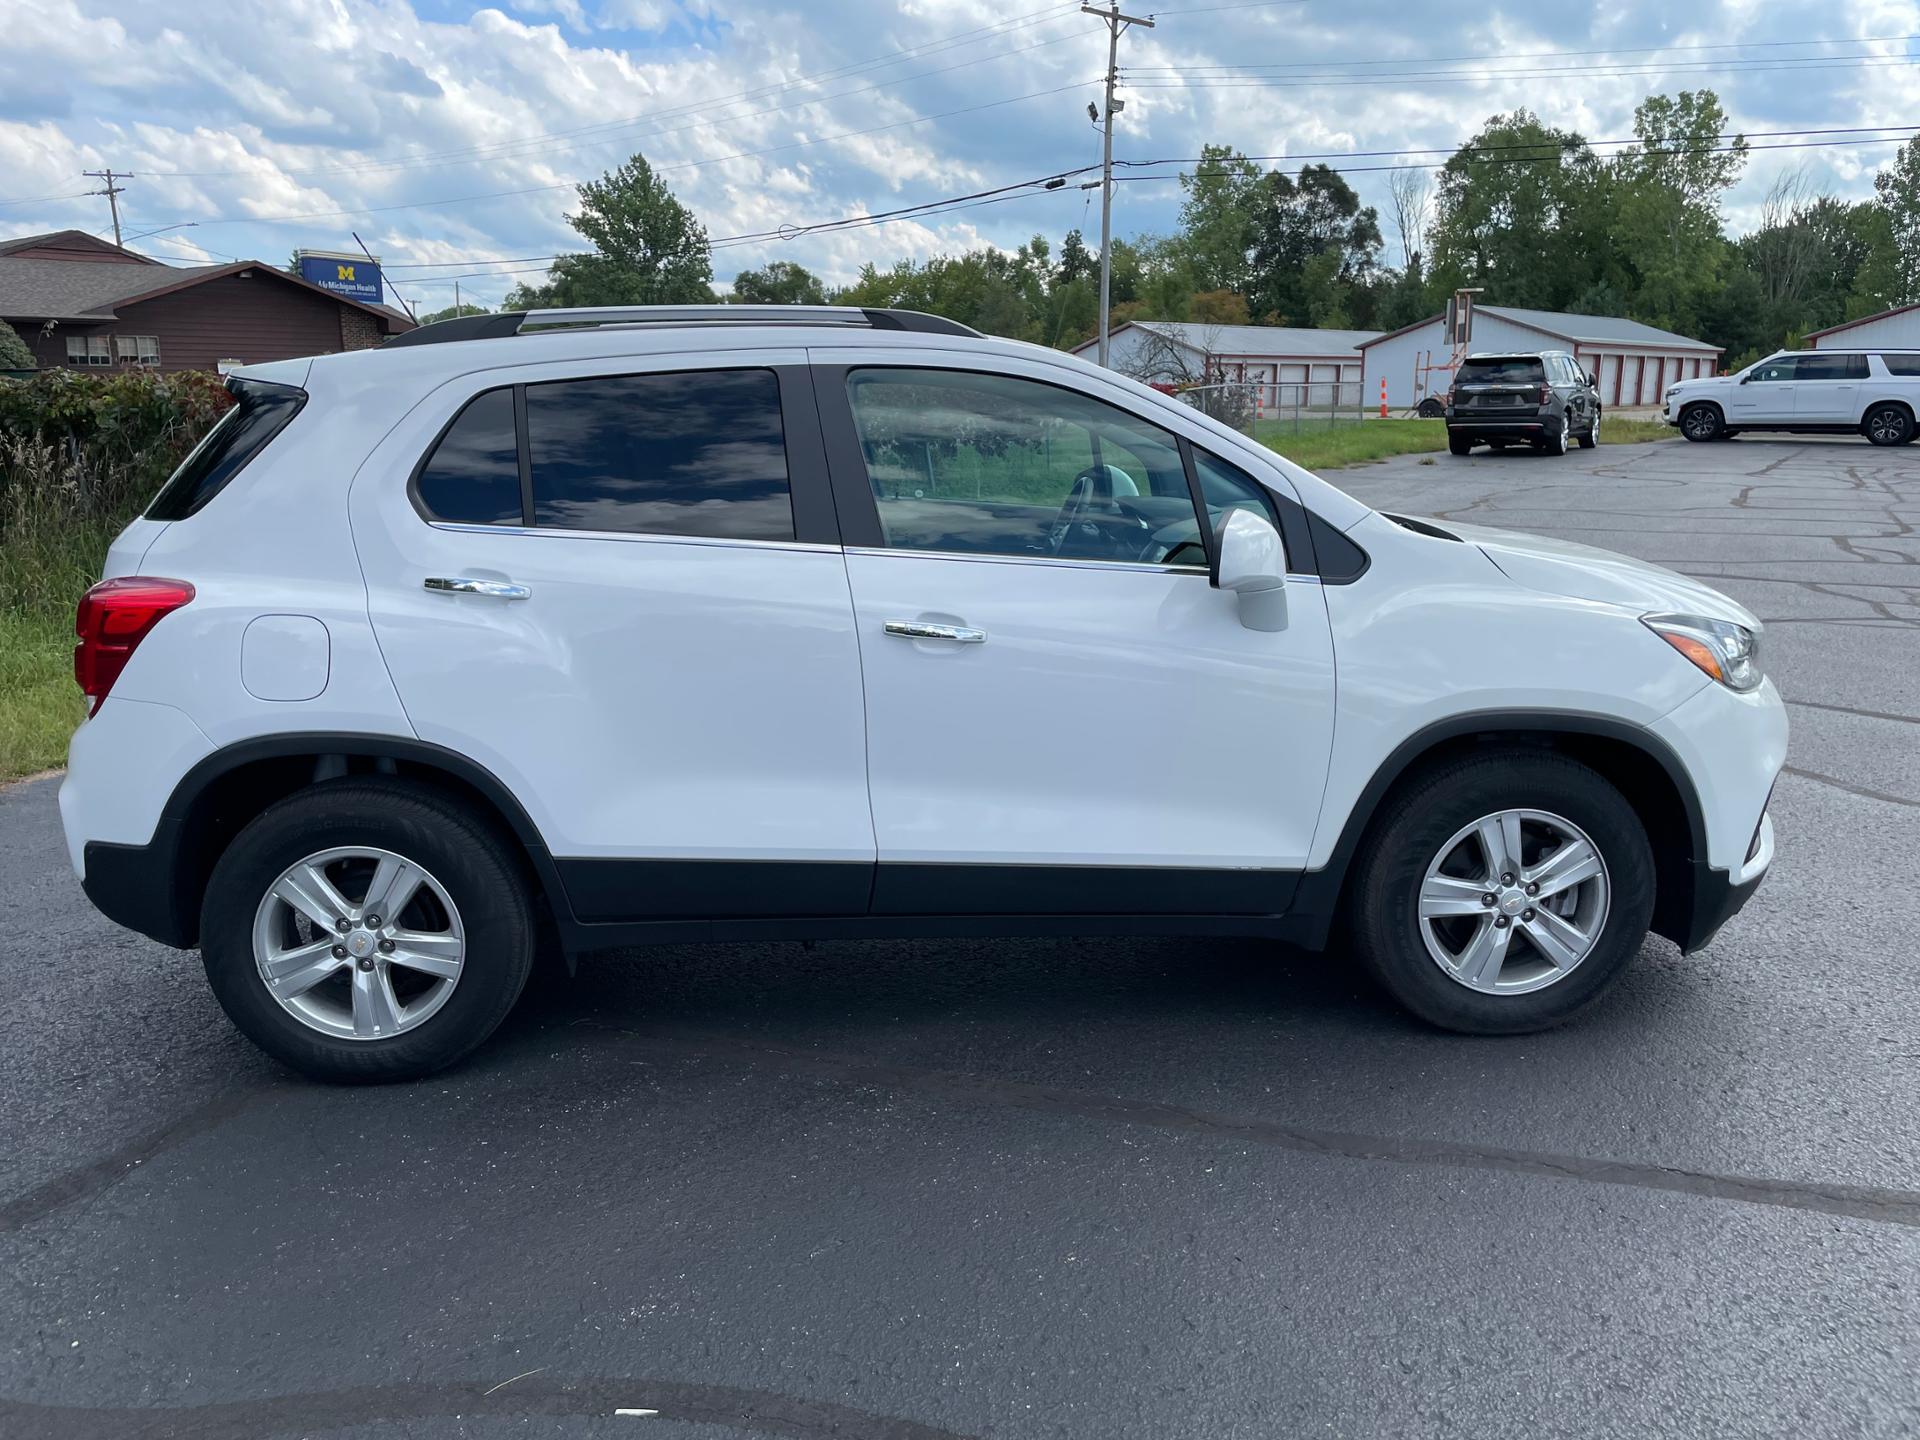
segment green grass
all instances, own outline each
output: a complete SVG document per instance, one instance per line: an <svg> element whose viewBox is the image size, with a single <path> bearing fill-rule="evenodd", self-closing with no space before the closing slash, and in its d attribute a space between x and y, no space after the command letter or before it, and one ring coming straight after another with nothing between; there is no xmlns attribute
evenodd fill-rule
<svg viewBox="0 0 1920 1440"><path fill-rule="evenodd" d="M83 715L83 700L73 679L72 656L74 641L70 616L53 617L35 613L0 611L0 782L63 765L68 741Z"/></svg>
<svg viewBox="0 0 1920 1440"><path fill-rule="evenodd" d="M1296 431L1291 420L1258 421L1255 426L1255 439L1311 472L1362 464L1398 455L1446 451L1447 443L1444 420L1391 419L1324 423L1306 422ZM1678 433L1661 421L1609 418L1602 421L1602 444L1639 443L1673 438Z"/></svg>

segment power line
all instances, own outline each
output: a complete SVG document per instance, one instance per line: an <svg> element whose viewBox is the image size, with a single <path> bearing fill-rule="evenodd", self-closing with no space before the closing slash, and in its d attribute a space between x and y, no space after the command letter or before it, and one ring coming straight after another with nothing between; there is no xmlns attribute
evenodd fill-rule
<svg viewBox="0 0 1920 1440"><path fill-rule="evenodd" d="M1759 42L1724 42L1554 51L1481 53L1447 56L1405 56L1394 58L1369 58L1349 60L1315 60L1239 66L1229 65L1216 66L1146 67L1150 70L1195 73L1216 70L1249 71L1296 69L1317 66L1365 67L1523 60L1708 51L1732 49L1772 49L1792 47L1902 43L1920 40L1920 34L1891 35ZM1144 73L1129 67L1128 73Z"/></svg>
<svg viewBox="0 0 1920 1440"><path fill-rule="evenodd" d="M130 173L122 172L118 174L110 167L102 171L86 171L81 173L86 177L102 180L105 188L87 193L94 195L105 195L109 200L116 247L121 245L121 224L117 202L118 196L124 192L124 187L116 187L115 180L137 178Z"/></svg>
<svg viewBox="0 0 1920 1440"><path fill-rule="evenodd" d="M1150 29L1156 25L1153 19L1122 14L1117 0L1109 0L1104 11L1090 4L1082 4L1082 12L1101 18L1109 33L1109 52L1105 83L1105 107L1103 115L1103 149L1101 190L1102 212L1097 347L1097 363L1104 368L1108 364L1110 339L1111 229L1113 186L1113 117L1125 102L1116 99L1115 92L1119 82L1118 47L1121 35L1135 24Z"/></svg>
<svg viewBox="0 0 1920 1440"><path fill-rule="evenodd" d="M1584 78L1652 78L1680 73L1743 74L1788 70L1798 74L1827 70L1914 67L1918 62L1902 57L1856 57L1848 59L1811 58L1804 66L1790 60L1742 62L1709 62L1651 66L1575 68L1560 67L1537 70L1503 70L1495 74L1464 71L1400 72L1363 76L1303 75L1263 80L1207 79L1138 79L1129 73L1128 82L1134 89L1159 90L1360 88L1428 81L1441 84L1484 83L1496 81Z"/></svg>

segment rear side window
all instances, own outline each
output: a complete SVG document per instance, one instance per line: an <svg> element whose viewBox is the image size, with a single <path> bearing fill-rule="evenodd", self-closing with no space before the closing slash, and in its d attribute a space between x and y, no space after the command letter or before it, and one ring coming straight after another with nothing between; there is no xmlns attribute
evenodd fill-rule
<svg viewBox="0 0 1920 1440"><path fill-rule="evenodd" d="M467 404L441 438L419 472L415 484L420 501L438 520L478 524L521 524L523 513L512 389L499 389L482 393Z"/></svg>
<svg viewBox="0 0 1920 1440"><path fill-rule="evenodd" d="M1920 376L1920 353L1888 353L1881 357L1890 374L1898 376Z"/></svg>
<svg viewBox="0 0 1920 1440"><path fill-rule="evenodd" d="M1458 376L1458 382L1472 384L1538 384L1545 381L1546 373L1541 359L1534 357L1510 357L1512 358L1468 359L1462 363Z"/></svg>
<svg viewBox="0 0 1920 1440"><path fill-rule="evenodd" d="M296 387L236 378L228 383L236 403L172 474L147 510L147 518L163 521L185 520L206 505L278 435L306 403L306 393Z"/></svg>
<svg viewBox="0 0 1920 1440"><path fill-rule="evenodd" d="M708 370L543 383L526 386L526 419L534 520L537 526L761 540L790 540L795 536L777 376L770 370Z"/></svg>
<svg viewBox="0 0 1920 1440"><path fill-rule="evenodd" d="M1796 378L1801 381L1828 380L1865 380L1869 373L1866 358L1863 354L1815 354L1800 357L1797 365Z"/></svg>

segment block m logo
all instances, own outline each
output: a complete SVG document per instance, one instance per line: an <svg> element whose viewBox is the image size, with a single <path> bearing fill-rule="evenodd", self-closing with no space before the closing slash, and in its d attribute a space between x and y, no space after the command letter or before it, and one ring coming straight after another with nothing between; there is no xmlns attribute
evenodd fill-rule
<svg viewBox="0 0 1920 1440"><path fill-rule="evenodd" d="M355 278L355 268L353 264L342 263L337 265L337 280L345 282L353 282Z"/></svg>

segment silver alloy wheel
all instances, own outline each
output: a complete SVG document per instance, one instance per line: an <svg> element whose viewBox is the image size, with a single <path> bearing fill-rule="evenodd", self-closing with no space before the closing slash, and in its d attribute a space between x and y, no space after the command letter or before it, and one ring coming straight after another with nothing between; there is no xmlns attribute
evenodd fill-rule
<svg viewBox="0 0 1920 1440"><path fill-rule="evenodd" d="M316 852L288 867L263 896L253 925L253 952L263 984L278 1005L308 1028L336 1038L367 1041L387 1039L423 1025L448 1002L459 980L466 951L460 916L445 888L425 868L393 852L373 847L343 847Z"/></svg>
<svg viewBox="0 0 1920 1440"><path fill-rule="evenodd" d="M1590 438L1596 445L1600 442L1601 424L1603 410L1597 407L1594 411L1590 429Z"/></svg>
<svg viewBox="0 0 1920 1440"><path fill-rule="evenodd" d="M1607 922L1611 888L1604 857L1586 834L1566 819L1541 810L1514 809L1493 813L1461 828L1443 845L1426 870L1417 901L1419 924L1429 955L1450 979L1480 993L1499 995L1529 994L1560 982L1591 954Z"/></svg>
<svg viewBox="0 0 1920 1440"><path fill-rule="evenodd" d="M1563 456L1568 454L1571 428L1570 419L1564 416L1554 449L1555 453Z"/></svg>
<svg viewBox="0 0 1920 1440"><path fill-rule="evenodd" d="M1681 421L1683 432L1691 439L1700 440L1711 439L1716 429L1716 418L1710 406L1702 405L1682 413Z"/></svg>
<svg viewBox="0 0 1920 1440"><path fill-rule="evenodd" d="M1906 433L1907 419L1906 413L1891 406L1877 409L1870 417L1868 423L1869 437L1878 444L1889 446L1900 442Z"/></svg>

